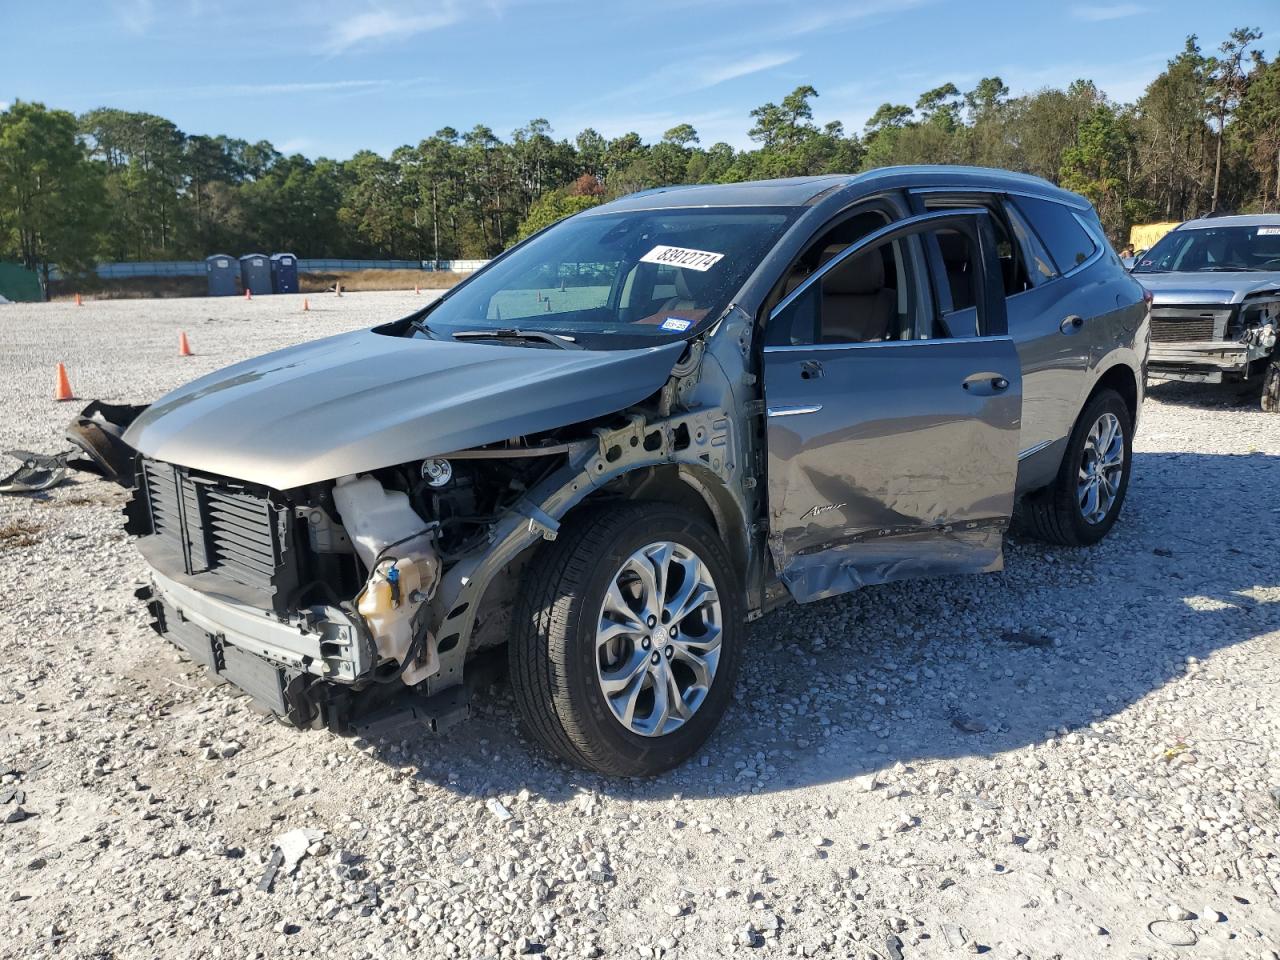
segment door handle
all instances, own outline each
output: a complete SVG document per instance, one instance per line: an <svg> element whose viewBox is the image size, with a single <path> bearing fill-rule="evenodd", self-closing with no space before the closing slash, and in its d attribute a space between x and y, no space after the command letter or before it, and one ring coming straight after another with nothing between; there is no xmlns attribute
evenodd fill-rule
<svg viewBox="0 0 1280 960"><path fill-rule="evenodd" d="M1068 335L1076 333L1084 326L1084 318L1078 315L1069 315L1060 322L1059 328L1061 333Z"/></svg>
<svg viewBox="0 0 1280 960"><path fill-rule="evenodd" d="M1011 385L1009 379L997 374L975 374L961 383L963 389L979 396L988 396L1006 391Z"/></svg>
<svg viewBox="0 0 1280 960"><path fill-rule="evenodd" d="M802 379L815 379L824 376L824 368L820 361L814 360L806 360L801 365L801 372L800 374Z"/></svg>

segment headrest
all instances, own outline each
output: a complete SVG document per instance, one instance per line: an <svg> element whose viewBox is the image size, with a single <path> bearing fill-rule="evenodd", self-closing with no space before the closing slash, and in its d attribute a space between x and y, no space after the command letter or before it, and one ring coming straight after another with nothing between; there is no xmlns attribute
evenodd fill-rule
<svg viewBox="0 0 1280 960"><path fill-rule="evenodd" d="M882 254L879 248L874 248L858 254L835 267L823 280L823 293L842 295L867 295L876 293L885 288L885 278ZM827 254L830 247L823 251L823 259L830 260ZM833 256L845 247L840 246L831 256Z"/></svg>
<svg viewBox="0 0 1280 960"><path fill-rule="evenodd" d="M699 271L683 268L675 268L674 273L674 284L677 296L681 299L701 302L715 281L711 275L712 271Z"/></svg>

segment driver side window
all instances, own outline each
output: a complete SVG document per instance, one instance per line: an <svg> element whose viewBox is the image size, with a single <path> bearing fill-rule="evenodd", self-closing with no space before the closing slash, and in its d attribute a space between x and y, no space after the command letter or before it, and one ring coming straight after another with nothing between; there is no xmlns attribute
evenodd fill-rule
<svg viewBox="0 0 1280 960"><path fill-rule="evenodd" d="M933 335L931 319L921 302L913 258L914 237L875 245L841 261L811 285L788 309L772 318L766 331L766 345L865 343L912 340ZM839 257L851 243L825 244L818 253L815 271Z"/></svg>

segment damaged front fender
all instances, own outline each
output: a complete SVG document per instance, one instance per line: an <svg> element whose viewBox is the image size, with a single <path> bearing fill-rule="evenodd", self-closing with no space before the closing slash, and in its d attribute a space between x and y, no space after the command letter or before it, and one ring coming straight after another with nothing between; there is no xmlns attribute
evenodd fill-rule
<svg viewBox="0 0 1280 960"><path fill-rule="evenodd" d="M81 471L92 473L127 487L133 487L135 480L136 451L124 441L123 436L128 427L147 409L148 405L110 404L95 399L87 405L67 428L65 435L68 440L86 454L87 459L79 458L67 462L68 466Z"/></svg>

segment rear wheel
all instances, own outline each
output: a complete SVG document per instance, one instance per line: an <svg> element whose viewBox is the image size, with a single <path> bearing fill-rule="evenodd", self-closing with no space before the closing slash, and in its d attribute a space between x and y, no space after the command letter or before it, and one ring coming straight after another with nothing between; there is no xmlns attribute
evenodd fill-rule
<svg viewBox="0 0 1280 960"><path fill-rule="evenodd" d="M1132 457L1132 414L1117 391L1101 390L1091 399L1073 427L1058 475L1049 486L1028 496L1022 504L1021 529L1033 537L1052 543L1071 546L1091 545L1099 541L1108 533L1118 517L1127 491Z"/></svg>
<svg viewBox="0 0 1280 960"><path fill-rule="evenodd" d="M564 760L608 775L641 776L656 774L682 763L704 743L728 705L739 662L745 621L741 598L726 550L714 531L686 510L659 502L592 508L575 519L529 564L509 651L513 689L522 720L537 741Z"/></svg>

